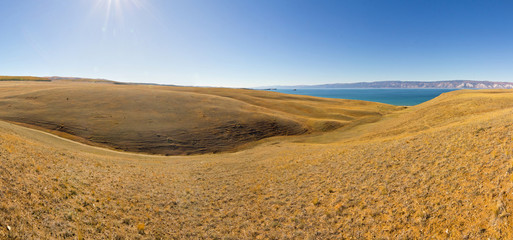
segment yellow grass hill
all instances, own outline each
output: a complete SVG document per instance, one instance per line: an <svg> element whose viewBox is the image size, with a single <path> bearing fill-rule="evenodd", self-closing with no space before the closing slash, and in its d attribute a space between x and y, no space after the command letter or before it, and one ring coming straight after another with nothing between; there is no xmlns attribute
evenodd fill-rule
<svg viewBox="0 0 513 240"><path fill-rule="evenodd" d="M272 92L238 89L178 87L145 85L94 84L88 82L63 81L51 82L15 82L4 82L0 86L0 119L28 125L85 143L127 151L169 155L181 155L227 151L232 151L240 147L268 137L296 135L323 132L341 128L349 128L360 124L379 120L383 115L401 108L384 104L350 100L327 99L280 94Z"/></svg>
<svg viewBox="0 0 513 240"><path fill-rule="evenodd" d="M434 99L416 106L402 107L362 101L329 99L282 94L274 92L238 89L178 87L147 85L126 85L109 82L50 81L0 81L0 228L0 239L427 239L513 239L513 90L463 90L446 93Z"/></svg>

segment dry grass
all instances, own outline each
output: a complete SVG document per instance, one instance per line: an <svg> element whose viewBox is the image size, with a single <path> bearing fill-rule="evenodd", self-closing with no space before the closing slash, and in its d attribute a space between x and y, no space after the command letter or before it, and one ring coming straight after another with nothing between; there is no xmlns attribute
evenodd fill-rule
<svg viewBox="0 0 513 240"><path fill-rule="evenodd" d="M294 143L295 138L274 138L255 147L232 153L170 157L117 153L74 143L32 130L0 122L0 238L25 239L54 238L85 239L182 239L186 238L249 239L289 238L296 239L422 239L426 238L513 239L513 196L513 153L512 134L513 94L509 91L458 91L441 97L430 102L388 115L383 120L346 129L347 134L337 142L318 144L316 138L305 138L302 143Z"/></svg>
<svg viewBox="0 0 513 240"><path fill-rule="evenodd" d="M113 81L103 79L99 79L77 78L55 77L43 77L23 76L0 76L0 82L68 82L95 83L118 83Z"/></svg>
<svg viewBox="0 0 513 240"><path fill-rule="evenodd" d="M347 128L364 123L378 120L384 115L400 108L390 105L359 101L327 99L289 95L266 91L158 86L102 84L65 82L49 83L15 83L0 83L0 119L31 125L56 134L93 145L98 145L128 151L172 155L182 155L236 150L261 139L276 136L285 136L324 132L343 127Z"/></svg>
<svg viewBox="0 0 513 240"><path fill-rule="evenodd" d="M50 82L51 80L51 79L43 77L22 76L0 76L0 81L35 81Z"/></svg>

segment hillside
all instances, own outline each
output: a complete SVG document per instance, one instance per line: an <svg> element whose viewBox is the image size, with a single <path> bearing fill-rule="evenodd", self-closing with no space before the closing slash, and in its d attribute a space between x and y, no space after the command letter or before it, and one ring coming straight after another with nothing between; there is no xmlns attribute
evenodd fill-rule
<svg viewBox="0 0 513 240"><path fill-rule="evenodd" d="M54 82L78 82L99 83L117 83L109 80L101 79L79 78L65 77L43 77L23 76L0 76L0 82Z"/></svg>
<svg viewBox="0 0 513 240"><path fill-rule="evenodd" d="M327 99L242 89L200 88L142 85L125 85L64 82L39 83L31 82L0 82L0 119L35 127L84 143L127 151L169 155L183 155L236 150L254 142L269 137L320 133L340 128L349 128L364 123L376 121L386 114L402 108L390 105L360 101Z"/></svg>
<svg viewBox="0 0 513 240"><path fill-rule="evenodd" d="M513 148L512 139L513 90L466 90L447 93L426 103L390 113L373 122L323 133L269 139L253 147L230 153L170 157L119 152L81 144L38 131L0 121L0 238L23 239L41 238L84 239L95 238L133 239L214 238L239 239L414 239L509 239L513 237L513 194ZM265 104L272 99L293 96L273 94L263 100L257 96L237 95L255 104ZM182 93L204 94L205 89L180 89ZM332 135L329 141L319 141L323 135ZM327 100L315 98L320 107ZM224 89L216 89L212 94L222 94ZM304 108L289 111L304 112Z"/></svg>
<svg viewBox="0 0 513 240"><path fill-rule="evenodd" d="M0 81L4 82L7 81L29 81L48 82L53 81L49 78L43 77L22 76L0 76Z"/></svg>
<svg viewBox="0 0 513 240"><path fill-rule="evenodd" d="M265 88L283 88L288 89L311 88L426 88L449 89L509 89L513 88L513 83L511 82L478 81L472 80L448 80L444 81L386 81L368 82L346 83L323 84L319 85L308 85L286 86L282 86L262 87Z"/></svg>

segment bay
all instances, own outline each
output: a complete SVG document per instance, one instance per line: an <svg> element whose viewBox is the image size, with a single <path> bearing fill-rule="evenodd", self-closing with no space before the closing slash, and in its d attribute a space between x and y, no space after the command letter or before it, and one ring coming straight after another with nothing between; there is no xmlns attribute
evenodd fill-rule
<svg viewBox="0 0 513 240"><path fill-rule="evenodd" d="M324 89L277 89L272 91L290 94L304 95L328 98L348 99L369 101L404 106L413 106L430 100L438 96L443 93L453 91L459 89L347 89L328 88Z"/></svg>

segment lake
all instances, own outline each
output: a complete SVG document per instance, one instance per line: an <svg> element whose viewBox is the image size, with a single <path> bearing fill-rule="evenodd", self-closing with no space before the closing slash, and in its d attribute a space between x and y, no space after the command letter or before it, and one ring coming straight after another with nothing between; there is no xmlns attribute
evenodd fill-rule
<svg viewBox="0 0 513 240"><path fill-rule="evenodd" d="M304 95L329 98L349 99L370 101L404 106L411 106L419 104L432 99L443 93L453 91L459 89L331 89L298 89L295 91L292 89L282 89L272 90L282 93Z"/></svg>

